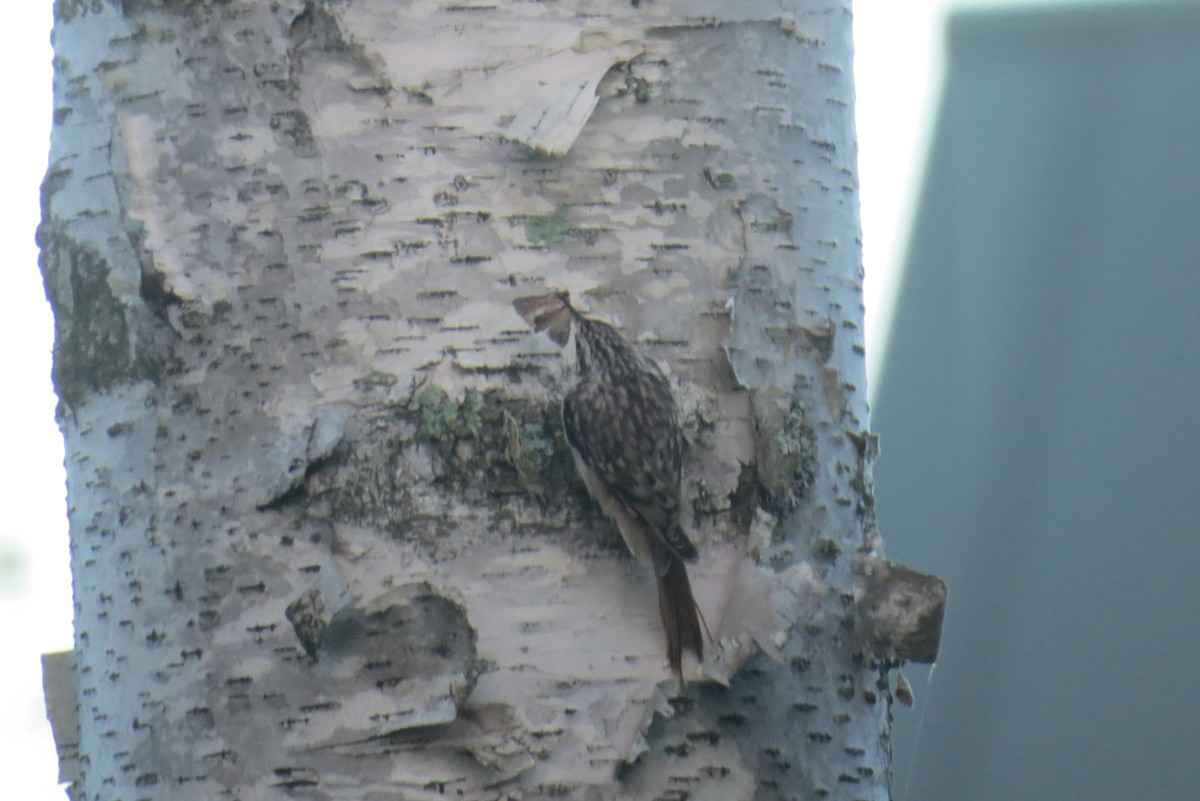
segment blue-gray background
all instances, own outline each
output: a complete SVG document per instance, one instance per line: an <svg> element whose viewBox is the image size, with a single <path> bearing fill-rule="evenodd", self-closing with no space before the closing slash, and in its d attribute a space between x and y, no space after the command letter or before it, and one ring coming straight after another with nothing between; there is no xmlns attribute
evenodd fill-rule
<svg viewBox="0 0 1200 801"><path fill-rule="evenodd" d="M951 587L941 658L931 686L914 670L914 689L927 705L914 753L915 724L897 726L895 798L899 801L1200 799L1200 469L1200 3L1179 3L957 14L949 20L946 82L873 417L884 451L876 471L879 518L890 557L943 576Z"/></svg>

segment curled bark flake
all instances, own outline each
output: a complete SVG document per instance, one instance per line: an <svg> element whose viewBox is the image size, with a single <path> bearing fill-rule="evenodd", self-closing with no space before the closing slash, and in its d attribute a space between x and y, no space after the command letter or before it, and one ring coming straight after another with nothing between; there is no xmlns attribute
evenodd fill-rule
<svg viewBox="0 0 1200 801"><path fill-rule="evenodd" d="M877 657L904 659L922 663L934 663L938 655L947 591L946 583L937 576L917 572L908 567L875 557L868 557L858 565L864 580L864 588L858 606L866 625L869 646Z"/></svg>

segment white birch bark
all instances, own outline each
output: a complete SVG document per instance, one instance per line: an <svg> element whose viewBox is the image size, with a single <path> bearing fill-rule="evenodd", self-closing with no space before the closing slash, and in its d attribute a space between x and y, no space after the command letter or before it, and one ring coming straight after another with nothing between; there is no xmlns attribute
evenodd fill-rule
<svg viewBox="0 0 1200 801"><path fill-rule="evenodd" d="M76 799L495 798L887 799L889 688L860 607L874 536L864 365L848 3L510 2L59 0L56 25L56 123L44 196L43 267L59 325L55 369L67 455L76 610L75 682L51 681L51 696L78 698L78 761L71 760L71 725L56 721ZM691 534L702 552L692 578L716 643L678 700L666 663L653 583L582 491L558 428L562 354L522 324L509 303L544 288L569 289L581 308L614 322L670 375L692 442L683 470Z"/></svg>

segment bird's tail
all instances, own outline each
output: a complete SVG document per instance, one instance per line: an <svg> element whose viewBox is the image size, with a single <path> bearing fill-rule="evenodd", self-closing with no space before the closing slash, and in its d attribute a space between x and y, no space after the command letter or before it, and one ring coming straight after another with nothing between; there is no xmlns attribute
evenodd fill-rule
<svg viewBox="0 0 1200 801"><path fill-rule="evenodd" d="M677 554L667 552L662 554L655 571L657 580L661 616L666 634L668 657L672 670L683 684L682 655L684 650L691 650L699 660L703 662L703 638L698 611L684 562Z"/></svg>

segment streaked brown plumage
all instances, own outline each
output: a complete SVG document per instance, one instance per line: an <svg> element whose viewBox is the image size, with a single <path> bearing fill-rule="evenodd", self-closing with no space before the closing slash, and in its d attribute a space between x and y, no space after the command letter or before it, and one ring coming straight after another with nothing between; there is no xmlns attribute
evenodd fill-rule
<svg viewBox="0 0 1200 801"><path fill-rule="evenodd" d="M669 383L657 366L637 353L611 325L582 315L571 306L565 292L516 299L513 306L537 331L546 331L557 344L565 346L574 330L579 379L563 400L563 426L578 470L591 495L617 525L630 550L639 560L652 566L657 580L660 612L666 634L668 661L682 682L682 652L687 649L703 660L703 639L697 610L684 562L694 562L698 553L680 525L682 435Z"/></svg>

